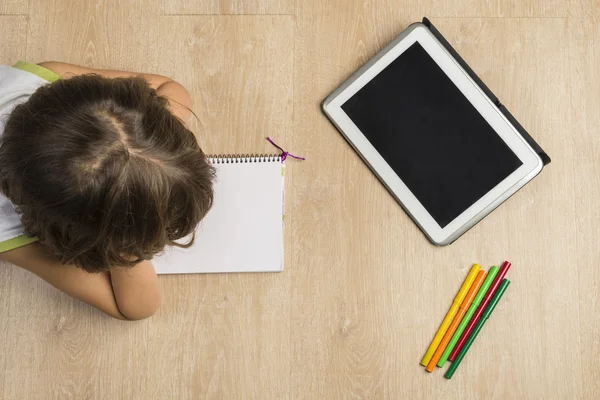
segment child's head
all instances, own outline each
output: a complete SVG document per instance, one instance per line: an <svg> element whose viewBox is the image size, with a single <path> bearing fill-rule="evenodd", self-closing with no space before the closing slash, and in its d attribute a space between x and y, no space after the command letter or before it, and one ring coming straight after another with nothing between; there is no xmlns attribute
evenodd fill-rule
<svg viewBox="0 0 600 400"><path fill-rule="evenodd" d="M8 118L0 144L0 189L17 208L27 233L36 237L65 263L73 263L90 272L97 272L116 265L132 265L143 259L150 259L167 245L192 233L211 206L213 198L212 186L213 172L191 131L169 111L166 99L158 96L142 78L108 79L94 75L85 75L55 82L36 91L27 102L16 107Z"/></svg>

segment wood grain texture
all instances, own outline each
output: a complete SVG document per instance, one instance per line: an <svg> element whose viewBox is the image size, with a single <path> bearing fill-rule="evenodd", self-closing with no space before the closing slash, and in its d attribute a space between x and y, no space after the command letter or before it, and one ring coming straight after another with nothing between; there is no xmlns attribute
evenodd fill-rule
<svg viewBox="0 0 600 400"><path fill-rule="evenodd" d="M0 340L0 396L4 393L7 360L7 356L9 353L9 348L7 338L8 338L7 334L9 321L9 309L10 289L12 280L11 275L12 271L14 268L4 263L0 262Z"/></svg>
<svg viewBox="0 0 600 400"><path fill-rule="evenodd" d="M29 1L25 0L4 0L0 2L0 15L15 14L22 14L20 15L27 14L29 8Z"/></svg>
<svg viewBox="0 0 600 400"><path fill-rule="evenodd" d="M110 320L16 268L0 265L0 398L101 399L405 399L600 398L600 274L598 270L600 226L600 77L600 5L597 0L541 1L354 0L168 1L59 0L55 2L0 0L0 12L26 15L0 15L0 46L0 62L58 60L96 66L162 73L174 77L191 90L197 119L191 125L207 153L273 153L263 138L270 134L290 150L307 157L307 162L288 162L286 177L285 273L277 274L185 276L163 276L164 306L152 320L131 324ZM430 244L319 110L321 100L409 24L429 15L436 26L554 159L543 173L450 247L436 248ZM450 383L438 371L428 375L418 363L473 261L488 267L506 259L515 263L509 275L513 283ZM291 15L178 15L180 14L295 14Z"/></svg>
<svg viewBox="0 0 600 400"><path fill-rule="evenodd" d="M255 0L251 1L241 0L160 0L161 4L161 13L169 15L181 15L204 14L222 15L235 14L292 14L294 11L295 0Z"/></svg>
<svg viewBox="0 0 600 400"><path fill-rule="evenodd" d="M173 296L167 296L158 317L150 321L149 344L150 357L164 362L172 367L165 369L163 363L148 363L148 375L155 377L153 384L147 388L146 398L196 399L201 398L261 398L266 394L275 398L285 398L289 391L290 361L289 352L290 272L291 262L285 272L277 274L241 274L214 276L171 276L162 278L163 290ZM160 21L161 52L160 70L181 82L190 89L195 102L194 111L198 118L193 124L204 150L210 154L239 153L274 153L274 149L264 140L268 133L284 144L291 136L292 126L294 18L289 16L206 17L165 17ZM285 229L286 254L290 254L294 241L293 230ZM294 180L288 173L285 186L294 186Z"/></svg>
<svg viewBox="0 0 600 400"><path fill-rule="evenodd" d="M292 260L295 267L292 272L292 373L290 399L363 398L402 398L401 393L418 395L415 377L425 378L417 364L425 341L414 320L427 321L416 309L423 309L428 302L419 293L430 270L411 264L415 259L431 260L427 252L431 250L420 233L321 113L320 102L339 84L412 20L410 16L401 17L393 7L372 8L362 2L298 2L298 27L296 39L295 96L295 133L292 148L309 158L295 169L295 185L288 190L287 197L297 211L288 221L295 229L295 244ZM393 21L397 16L400 20L394 30Z"/></svg>
<svg viewBox="0 0 600 400"><path fill-rule="evenodd" d="M432 17L467 17L469 18L478 17L565 17L577 13L579 4L585 2L564 0L529 1L515 0L498 0L464 1L457 2L450 0L427 0L424 2Z"/></svg>
<svg viewBox="0 0 600 400"><path fill-rule="evenodd" d="M579 325L582 347L581 362L583 385L583 397L591 399L600 397L600 319L600 272L596 266L600 258L600 248L593 243L600 235L600 137L597 130L600 125L600 96L600 79L596 67L600 61L600 13L596 12L593 16L583 21L572 20L569 24L569 33L572 45L570 56L572 90L569 97L573 122L573 127L569 132L576 157L576 163L572 178L577 192L573 206L576 211L576 253L569 264L569 268L577 269L579 286Z"/></svg>
<svg viewBox="0 0 600 400"><path fill-rule="evenodd" d="M142 2L134 1L119 2L111 0L106 1L84 0L59 0L50 2L42 0L31 0L32 6L28 34L27 59L32 62L38 62L52 60L90 65L100 68L110 68L143 72L150 71L156 72L159 55L157 44L159 40L156 7L152 7L154 0Z"/></svg>
<svg viewBox="0 0 600 400"><path fill-rule="evenodd" d="M114 321L103 315L97 314L90 316L83 312L68 316L54 317L50 315L36 318L25 317L10 317L6 336L3 337L8 348L14 349L7 354L4 395L4 399L49 399L139 399L149 383L143 367L147 364L148 321L132 323ZM35 329L32 329L32 321L35 321Z"/></svg>
<svg viewBox="0 0 600 400"><path fill-rule="evenodd" d="M198 133L204 151L210 154L276 153L277 152L265 139L269 134L284 142L290 135L293 113L293 78L294 18L290 16L231 16L215 17L211 16L191 17L161 17L160 28L161 43L158 49L160 55L159 70L179 81L189 88L194 102L193 110L197 117L191 120L192 130Z"/></svg>
<svg viewBox="0 0 600 400"><path fill-rule="evenodd" d="M22 16L12 16L0 15L0 37L5 38L11 37L13 40L4 40L0 41L0 64L6 64L10 65L21 59L25 58L27 23L26 17ZM12 298L11 293L13 278L13 272L14 268L4 263L0 262L0 399L4 393L5 373L9 351L9 347L6 340L9 321L10 303ZM9 4L3 4L0 1L0 10L6 11Z"/></svg>
<svg viewBox="0 0 600 400"><path fill-rule="evenodd" d="M0 63L10 65L21 59L25 58L25 51L27 40L27 18L24 16L18 16L0 15L0 37L6 38L10 38L10 40L4 40L0 41Z"/></svg>

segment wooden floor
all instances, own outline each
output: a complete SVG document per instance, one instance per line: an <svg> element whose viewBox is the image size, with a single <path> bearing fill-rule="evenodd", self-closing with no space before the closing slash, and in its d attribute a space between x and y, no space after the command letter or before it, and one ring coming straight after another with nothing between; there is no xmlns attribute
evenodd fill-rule
<svg viewBox="0 0 600 400"><path fill-rule="evenodd" d="M266 153L274 151L264 139L267 134L308 161L288 163L286 182L286 270L279 274L189 276L162 276L165 303L155 318L137 323L116 322L54 290L38 279L10 266L0 266L0 399L432 399L600 399L600 151L600 3L596 0L303 0L0 0L0 62L59 60L99 67L161 73L179 80L191 90L200 122L193 127L208 153ZM328 93L411 23L427 15L552 157L553 162L541 175L452 246L433 248L322 114L318 105ZM511 287L451 382L438 371L430 376L418 363L473 261L486 266L512 260Z"/></svg>

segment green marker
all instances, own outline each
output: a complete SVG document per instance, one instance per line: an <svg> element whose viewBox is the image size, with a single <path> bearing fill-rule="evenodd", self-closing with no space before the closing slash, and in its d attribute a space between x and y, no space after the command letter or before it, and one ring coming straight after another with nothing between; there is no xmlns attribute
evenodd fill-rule
<svg viewBox="0 0 600 400"><path fill-rule="evenodd" d="M480 320L478 322L470 336L467 339L463 347L455 360L451 365L444 376L449 380L451 378L472 344L485 323L490 316L497 304L511 282L504 278L498 289L491 301L485 309Z"/></svg>
<svg viewBox="0 0 600 400"><path fill-rule="evenodd" d="M451 339L437 364L438 367L443 367L467 325L487 292L498 272L499 268L493 265L490 269L482 285L468 310Z"/></svg>

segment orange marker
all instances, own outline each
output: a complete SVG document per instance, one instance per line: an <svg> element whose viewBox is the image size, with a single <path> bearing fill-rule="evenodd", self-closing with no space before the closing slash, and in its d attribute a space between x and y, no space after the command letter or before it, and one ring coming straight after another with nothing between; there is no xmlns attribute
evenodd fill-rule
<svg viewBox="0 0 600 400"><path fill-rule="evenodd" d="M426 368L427 372L433 372L435 366L441 357L445 349L464 316L471 304L483 282L487 273L485 270L480 270L477 275L466 296L460 306L458 312L447 331Z"/></svg>

